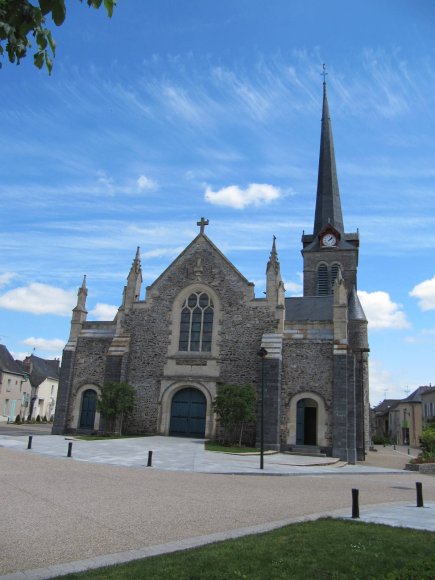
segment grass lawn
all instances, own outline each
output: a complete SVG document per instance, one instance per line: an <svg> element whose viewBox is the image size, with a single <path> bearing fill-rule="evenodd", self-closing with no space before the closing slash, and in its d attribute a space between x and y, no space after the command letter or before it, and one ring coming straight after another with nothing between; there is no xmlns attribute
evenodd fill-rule
<svg viewBox="0 0 435 580"><path fill-rule="evenodd" d="M242 453L259 453L259 449L252 447L248 447L228 446L222 445L213 441L205 441L205 450L210 451L229 453L237 454Z"/></svg>
<svg viewBox="0 0 435 580"><path fill-rule="evenodd" d="M118 580L131 579L175 579L179 580L243 578L259 580L299 578L328 579L433 579L435 575L434 533L428 532L341 520L324 519L317 521L291 525L272 532L222 542L182 552L149 558L124 565L101 569L85 573L68 575L61 578L114 579Z"/></svg>

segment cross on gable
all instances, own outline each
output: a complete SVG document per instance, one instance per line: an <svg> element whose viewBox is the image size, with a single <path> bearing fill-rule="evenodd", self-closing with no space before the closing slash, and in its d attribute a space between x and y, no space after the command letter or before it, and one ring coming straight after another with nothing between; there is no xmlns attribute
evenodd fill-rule
<svg viewBox="0 0 435 580"><path fill-rule="evenodd" d="M198 222L197 223L198 226L200 226L200 233L203 234L204 234L204 232L205 226L209 225L209 221L208 218L206 221L204 217L201 217L201 220Z"/></svg>

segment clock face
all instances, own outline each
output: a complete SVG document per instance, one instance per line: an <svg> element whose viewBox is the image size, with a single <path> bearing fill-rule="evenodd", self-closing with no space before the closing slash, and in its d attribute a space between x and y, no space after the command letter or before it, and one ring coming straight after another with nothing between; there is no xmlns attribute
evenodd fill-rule
<svg viewBox="0 0 435 580"><path fill-rule="evenodd" d="M322 238L322 242L323 246L330 247L334 247L336 244L337 240L335 236L331 233L326 233Z"/></svg>

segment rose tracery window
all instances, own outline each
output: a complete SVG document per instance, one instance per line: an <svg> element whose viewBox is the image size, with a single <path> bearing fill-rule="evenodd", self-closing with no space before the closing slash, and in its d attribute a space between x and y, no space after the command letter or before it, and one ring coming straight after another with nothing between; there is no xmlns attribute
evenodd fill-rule
<svg viewBox="0 0 435 580"><path fill-rule="evenodd" d="M212 299L205 292L194 292L187 297L182 306L180 328L179 351L207 352L211 352L213 318L214 310Z"/></svg>

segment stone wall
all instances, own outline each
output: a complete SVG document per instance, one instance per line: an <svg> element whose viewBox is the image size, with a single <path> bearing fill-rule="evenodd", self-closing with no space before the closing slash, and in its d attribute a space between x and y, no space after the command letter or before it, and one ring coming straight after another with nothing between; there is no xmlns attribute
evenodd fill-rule
<svg viewBox="0 0 435 580"><path fill-rule="evenodd" d="M339 249L324 249L320 251L303 251L304 263L304 296L313 296L317 295L317 268L320 263L325 263L329 265L336 263L340 264L342 275L344 279L346 287L349 291L356 286L356 282L358 258L358 249L352 249L347 250Z"/></svg>
<svg viewBox="0 0 435 580"><path fill-rule="evenodd" d="M294 339L288 334L287 328L283 345L282 377L281 394L281 444L286 447L289 435L289 409L292 398L299 393L310 392L320 395L324 401L327 414L325 437L329 445L332 445L332 419L330 415L333 394L332 390L333 378L333 347L332 340ZM302 333L298 332L298 336Z"/></svg>
<svg viewBox="0 0 435 580"><path fill-rule="evenodd" d="M129 421L129 429L136 432L155 432L159 429L158 420L162 378L166 377L166 383L181 381L189 385L199 381L208 381L212 378L215 383L257 384L257 354L263 333L275 329L275 311L266 300L255 300L252 286L204 236L199 236L147 290L147 301L135 303L132 310L125 315L123 331L130 335L130 351L125 379L136 388L137 394L136 408ZM180 310L177 305L177 298L186 287L199 288L216 296L214 327L217 332L215 344L211 353L178 353L178 329ZM168 360L174 359L174 364L168 366ZM188 365L190 356L193 365Z"/></svg>

